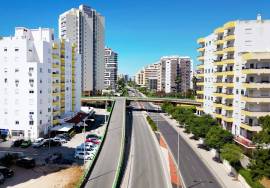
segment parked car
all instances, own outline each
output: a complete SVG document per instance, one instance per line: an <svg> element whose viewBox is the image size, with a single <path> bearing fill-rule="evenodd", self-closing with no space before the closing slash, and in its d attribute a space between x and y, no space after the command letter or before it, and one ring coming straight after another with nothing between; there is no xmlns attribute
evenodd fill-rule
<svg viewBox="0 0 270 188"><path fill-rule="evenodd" d="M0 184L3 184L5 180L5 178L3 174L1 172L0 175Z"/></svg>
<svg viewBox="0 0 270 188"><path fill-rule="evenodd" d="M55 141L52 139L46 139L42 145L43 146L54 146L52 147L57 146L61 146L61 142Z"/></svg>
<svg viewBox="0 0 270 188"><path fill-rule="evenodd" d="M38 139L40 140L36 140L32 145L34 148L38 148L42 146L45 141L45 139Z"/></svg>
<svg viewBox="0 0 270 188"><path fill-rule="evenodd" d="M19 140L15 140L13 143L14 148L15 147L19 147L21 145L24 140L22 139L17 139Z"/></svg>
<svg viewBox="0 0 270 188"><path fill-rule="evenodd" d="M198 148L206 150L206 151L210 151L210 147L205 144L198 144L197 148L198 146Z"/></svg>
<svg viewBox="0 0 270 188"><path fill-rule="evenodd" d="M88 139L89 138L94 138L101 139L102 137L95 134L89 134L85 137Z"/></svg>
<svg viewBox="0 0 270 188"><path fill-rule="evenodd" d="M78 152L75 152L74 158L76 159L80 159L91 160L94 158L94 155L89 152L85 152L85 155L84 152L80 152L82 151Z"/></svg>
<svg viewBox="0 0 270 188"><path fill-rule="evenodd" d="M16 161L16 165L21 166L19 167L30 168L34 168L36 165L35 159L28 157L23 157L25 158L21 158Z"/></svg>
<svg viewBox="0 0 270 188"><path fill-rule="evenodd" d="M70 138L69 134L65 133L61 134L58 134L56 137L62 138L68 141L70 141L71 137Z"/></svg>
<svg viewBox="0 0 270 188"><path fill-rule="evenodd" d="M222 163L222 161L218 156L217 158L216 156L211 159L219 163Z"/></svg>
<svg viewBox="0 0 270 188"><path fill-rule="evenodd" d="M61 143L67 143L67 140L63 138L57 136L52 139L55 141L57 141Z"/></svg>
<svg viewBox="0 0 270 188"><path fill-rule="evenodd" d="M30 146L31 144L31 140L25 140L21 143L20 147L22 148L26 148Z"/></svg>
<svg viewBox="0 0 270 188"><path fill-rule="evenodd" d="M101 142L97 139L93 138L88 138L88 140L87 138L85 142L90 142L95 144L99 144Z"/></svg>
<svg viewBox="0 0 270 188"><path fill-rule="evenodd" d="M2 173L5 178L8 178L13 176L14 174L13 170L10 169L6 167L2 166L0 166L0 173Z"/></svg>

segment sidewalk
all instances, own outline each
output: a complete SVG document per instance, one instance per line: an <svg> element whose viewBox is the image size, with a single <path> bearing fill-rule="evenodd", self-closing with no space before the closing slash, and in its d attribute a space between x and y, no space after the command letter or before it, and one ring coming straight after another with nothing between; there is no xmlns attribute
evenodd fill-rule
<svg viewBox="0 0 270 188"><path fill-rule="evenodd" d="M216 178L221 184L224 188L247 188L240 181L236 180L233 178L228 176L228 173L225 168L223 164L218 163L212 160L213 155L210 151L206 151L202 149L197 148L197 144L201 143L200 142L195 140L191 140L190 138L191 134L187 134L182 131L185 129L179 128L176 126L179 125L176 120L172 119L168 116L161 114L162 117L168 122L178 131L180 135L191 147L198 155L202 160L215 176Z"/></svg>

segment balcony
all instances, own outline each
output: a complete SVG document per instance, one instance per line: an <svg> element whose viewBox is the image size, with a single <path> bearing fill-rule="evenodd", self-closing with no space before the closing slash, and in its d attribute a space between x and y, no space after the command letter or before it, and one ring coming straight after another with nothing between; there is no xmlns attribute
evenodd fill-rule
<svg viewBox="0 0 270 188"><path fill-rule="evenodd" d="M203 43L205 43L205 39L203 38L199 38L197 41L198 44Z"/></svg>
<svg viewBox="0 0 270 188"><path fill-rule="evenodd" d="M224 37L224 41L228 41L235 40L235 35L234 34L230 34Z"/></svg>
<svg viewBox="0 0 270 188"><path fill-rule="evenodd" d="M224 30L226 30L230 28L234 28L236 24L236 22L232 21L230 22L226 22L228 23L224 24Z"/></svg>
<svg viewBox="0 0 270 188"><path fill-rule="evenodd" d="M218 27L220 28L215 29L214 33L216 34L220 34L224 33L224 28L222 27Z"/></svg>
<svg viewBox="0 0 270 188"><path fill-rule="evenodd" d="M222 114L214 113L212 114L216 117L214 118L218 118L221 119L222 118Z"/></svg>
<svg viewBox="0 0 270 188"><path fill-rule="evenodd" d="M256 111L247 109L243 109L242 111L241 109L241 113L246 116L254 117L258 118L263 116L270 115L270 110L264 111Z"/></svg>
<svg viewBox="0 0 270 188"><path fill-rule="evenodd" d="M245 138L238 136L237 135L234 139L234 141L243 146L249 149L254 149L256 146L249 140Z"/></svg>
<svg viewBox="0 0 270 188"><path fill-rule="evenodd" d="M226 122L232 123L233 121L233 117L229 116L222 116L222 120Z"/></svg>
<svg viewBox="0 0 270 188"><path fill-rule="evenodd" d="M255 126L249 125L249 124L245 122L246 123L242 123L241 122L240 127L246 130L254 132L258 132L262 130L261 126Z"/></svg>
<svg viewBox="0 0 270 188"><path fill-rule="evenodd" d="M59 55L57 54L52 54L52 58L55 59L59 59Z"/></svg>
<svg viewBox="0 0 270 188"><path fill-rule="evenodd" d="M53 125L59 124L60 123L59 119L55 119L54 121L53 119Z"/></svg>
<svg viewBox="0 0 270 188"><path fill-rule="evenodd" d="M52 77L54 78L59 77L59 73L52 73Z"/></svg>
<svg viewBox="0 0 270 188"><path fill-rule="evenodd" d="M232 82L216 82L215 81L214 86L219 87L234 87L234 83Z"/></svg>
<svg viewBox="0 0 270 188"><path fill-rule="evenodd" d="M213 106L216 108L222 108L222 104L220 103L213 103Z"/></svg>
<svg viewBox="0 0 270 188"><path fill-rule="evenodd" d="M270 86L270 83L268 82L261 83L251 82L245 82L241 85L245 88L254 88L261 89L266 88L267 89L268 88L269 90Z"/></svg>
<svg viewBox="0 0 270 188"><path fill-rule="evenodd" d="M220 61L216 61L215 65L217 66L221 65L234 64L235 62L235 60L233 59L227 59Z"/></svg>
<svg viewBox="0 0 270 188"><path fill-rule="evenodd" d="M202 103L204 102L204 99L200 98L196 98L196 101Z"/></svg>
<svg viewBox="0 0 270 188"><path fill-rule="evenodd" d="M197 48L197 51L200 52L204 52L205 50L205 48L204 47L201 47Z"/></svg>
<svg viewBox="0 0 270 188"><path fill-rule="evenodd" d="M204 61L204 56L202 55L200 56L198 56L197 59L199 61Z"/></svg>
<svg viewBox="0 0 270 188"><path fill-rule="evenodd" d="M214 93L212 94L216 97L220 97L228 99L233 99L234 97L235 96L231 93Z"/></svg>
<svg viewBox="0 0 270 188"><path fill-rule="evenodd" d="M224 44L225 41L222 39L218 40L217 40L213 43L216 45L220 45Z"/></svg>
<svg viewBox="0 0 270 188"><path fill-rule="evenodd" d="M59 68L59 63L57 64L58 63L53 63L52 66L54 68Z"/></svg>
<svg viewBox="0 0 270 188"><path fill-rule="evenodd" d="M204 77L204 73L199 73L201 74L197 74L197 77Z"/></svg>
<svg viewBox="0 0 270 188"><path fill-rule="evenodd" d="M199 82L198 81L197 86L204 86L204 82Z"/></svg>
<svg viewBox="0 0 270 188"><path fill-rule="evenodd" d="M223 55L224 51L223 53L223 48L220 48L215 51L214 52L215 55Z"/></svg>
<svg viewBox="0 0 270 188"><path fill-rule="evenodd" d="M199 90L198 92L197 90L197 94L204 94L204 91L203 90Z"/></svg>
<svg viewBox="0 0 270 188"><path fill-rule="evenodd" d="M53 43L52 49L53 48L54 49L58 49L58 47L59 47L57 43Z"/></svg>
<svg viewBox="0 0 270 188"><path fill-rule="evenodd" d="M232 52L235 52L235 47L231 46L231 47L224 48L223 52L224 50L224 53Z"/></svg>
<svg viewBox="0 0 270 188"><path fill-rule="evenodd" d="M234 71L218 71L213 74L216 76L233 76L234 75Z"/></svg>
<svg viewBox="0 0 270 188"><path fill-rule="evenodd" d="M222 107L222 109L229 111L232 111L233 109L233 108L232 104L223 104Z"/></svg>
<svg viewBox="0 0 270 188"><path fill-rule="evenodd" d="M270 103L270 96L250 96L244 95L246 96L241 96L241 100L246 102L257 103Z"/></svg>
<svg viewBox="0 0 270 188"><path fill-rule="evenodd" d="M200 111L203 111L203 107L198 107L197 105L196 110Z"/></svg>
<svg viewBox="0 0 270 188"><path fill-rule="evenodd" d="M242 72L244 74L259 74L257 75L264 74L270 74L270 68L256 68L258 69L254 68L247 69L249 68L245 69L243 69Z"/></svg>
<svg viewBox="0 0 270 188"><path fill-rule="evenodd" d="M245 61L254 60L261 60L268 59L269 61L270 57L270 53L268 52L257 52L252 53L244 53L243 52L242 57Z"/></svg>
<svg viewBox="0 0 270 188"><path fill-rule="evenodd" d="M204 64L201 64L197 66L197 69L204 69Z"/></svg>

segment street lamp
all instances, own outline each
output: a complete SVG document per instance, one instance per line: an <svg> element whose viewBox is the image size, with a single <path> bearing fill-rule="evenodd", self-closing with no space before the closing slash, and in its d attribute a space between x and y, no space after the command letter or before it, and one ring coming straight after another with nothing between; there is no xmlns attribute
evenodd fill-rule
<svg viewBox="0 0 270 188"><path fill-rule="evenodd" d="M86 122L85 124L85 119L83 120L84 132L83 130L84 136L84 140L83 144L84 148L84 167L85 169L85 165L86 159L85 161L86 153L86 149L85 151L86 145L85 146L86 137L85 130L85 126Z"/></svg>

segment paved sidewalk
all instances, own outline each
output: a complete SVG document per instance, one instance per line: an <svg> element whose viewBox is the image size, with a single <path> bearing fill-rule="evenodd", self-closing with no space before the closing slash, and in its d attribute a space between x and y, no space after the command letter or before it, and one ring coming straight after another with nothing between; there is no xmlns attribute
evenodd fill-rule
<svg viewBox="0 0 270 188"><path fill-rule="evenodd" d="M240 181L236 180L233 178L228 176L228 174L223 164L218 163L212 160L213 155L210 151L206 151L202 149L197 148L197 144L201 143L200 142L195 140L191 140L190 138L191 134L187 134L183 132L184 128L178 128L177 125L179 125L177 121L163 114L161 114L163 118L167 120L180 134L180 135L192 148L198 155L203 161L206 165L213 173L219 181L224 188L246 188Z"/></svg>

